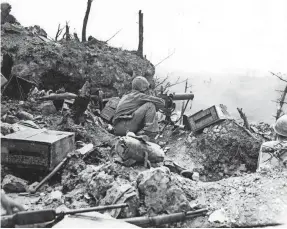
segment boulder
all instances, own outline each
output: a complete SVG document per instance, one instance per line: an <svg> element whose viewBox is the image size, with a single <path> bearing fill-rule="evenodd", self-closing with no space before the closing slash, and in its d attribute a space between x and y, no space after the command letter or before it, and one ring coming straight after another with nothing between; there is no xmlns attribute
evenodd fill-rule
<svg viewBox="0 0 287 229"><path fill-rule="evenodd" d="M114 209L106 211L109 214L113 217L117 219L120 214L120 218L128 218L137 216L139 205L139 196L137 190L126 180L122 179L118 179L109 190L107 190L106 196L100 201L100 205L108 205L124 203L128 203L129 207L127 208L118 209Z"/></svg>
<svg viewBox="0 0 287 229"><path fill-rule="evenodd" d="M171 213L176 212L185 211L190 209L189 203L183 191L179 188L172 182L171 177L170 170L166 167L160 167L155 169L151 169L143 172L138 176L137 181L139 191L144 197L144 201L146 208L153 209L153 213L157 214L162 213L167 211Z"/></svg>
<svg viewBox="0 0 287 229"><path fill-rule="evenodd" d="M28 186L27 184L28 182L22 179L9 174L4 177L2 184L2 188L3 188L5 192L10 193L15 193L24 192L28 191Z"/></svg>

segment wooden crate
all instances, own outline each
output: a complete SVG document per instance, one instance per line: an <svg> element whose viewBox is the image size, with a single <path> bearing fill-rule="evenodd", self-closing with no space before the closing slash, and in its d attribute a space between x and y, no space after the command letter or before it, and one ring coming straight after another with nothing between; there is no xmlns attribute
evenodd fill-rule
<svg viewBox="0 0 287 229"><path fill-rule="evenodd" d="M203 129L206 127L219 121L232 118L224 105L219 105L221 106L213 106L205 110L202 110L190 116L189 117L188 119L190 124L191 130L195 132Z"/></svg>
<svg viewBox="0 0 287 229"><path fill-rule="evenodd" d="M74 142L75 134L71 132L67 132L57 131L42 129L30 129L21 131L1 137L1 162L7 165L20 167L27 168L32 168L47 171L51 170L60 162L66 157L68 153L74 151Z"/></svg>

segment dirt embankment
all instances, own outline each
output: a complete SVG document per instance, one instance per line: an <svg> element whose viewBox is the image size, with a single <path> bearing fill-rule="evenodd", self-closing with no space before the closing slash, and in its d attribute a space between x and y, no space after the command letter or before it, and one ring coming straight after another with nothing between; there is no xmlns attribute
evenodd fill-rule
<svg viewBox="0 0 287 229"><path fill-rule="evenodd" d="M81 88L85 81L90 79L95 89L100 88L111 96L117 95L121 95L132 88L130 82L135 76L140 75L144 76L153 84L154 67L148 60L140 58L135 52L128 51L108 46L105 42L102 42L95 39L82 43L75 40L55 42L47 39L37 32L33 27L25 28L20 25L5 23L1 29L1 48L3 59L1 69L2 74L8 79L11 77L16 77L33 82L37 85L39 89L51 89L54 91L63 87L70 92L76 92ZM17 82L13 81L15 85L5 89L10 96L16 96L17 89Z"/></svg>

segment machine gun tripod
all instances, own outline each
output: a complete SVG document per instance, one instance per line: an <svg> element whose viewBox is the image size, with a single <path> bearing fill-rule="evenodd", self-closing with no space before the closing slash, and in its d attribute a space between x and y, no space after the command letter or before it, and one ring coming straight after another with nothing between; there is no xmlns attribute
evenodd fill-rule
<svg viewBox="0 0 287 229"><path fill-rule="evenodd" d="M158 110L166 116L164 122L166 125L170 124L174 126L178 121L182 118L185 111L189 102L190 101L194 99L194 94L192 93L187 93L177 94L173 93L175 94L161 94L157 97L164 99L165 101L165 108ZM174 102L174 101L178 101L181 100L187 100L187 101L179 119L175 121L172 121L171 118L173 112L175 111L176 105Z"/></svg>

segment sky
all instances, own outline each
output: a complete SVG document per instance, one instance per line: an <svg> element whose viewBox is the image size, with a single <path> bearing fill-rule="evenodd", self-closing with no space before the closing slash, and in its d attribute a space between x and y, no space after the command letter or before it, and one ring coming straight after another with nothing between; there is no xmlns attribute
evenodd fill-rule
<svg viewBox="0 0 287 229"><path fill-rule="evenodd" d="M119 30L121 30L108 44L130 50L136 50L138 45L138 9L144 13L144 54L155 65L174 51L174 55L156 67L157 72L169 72L204 73L208 75L228 75L245 74L258 77L267 75L270 71L287 73L287 16L286 12L287 6L287 0L157 0L93 0L87 28L87 35L91 35L101 40L107 40ZM12 14L25 26L36 24L45 29L49 36L55 37L59 22L63 26L68 20L72 32L77 32L80 38L87 0L7 0L12 6Z"/></svg>

